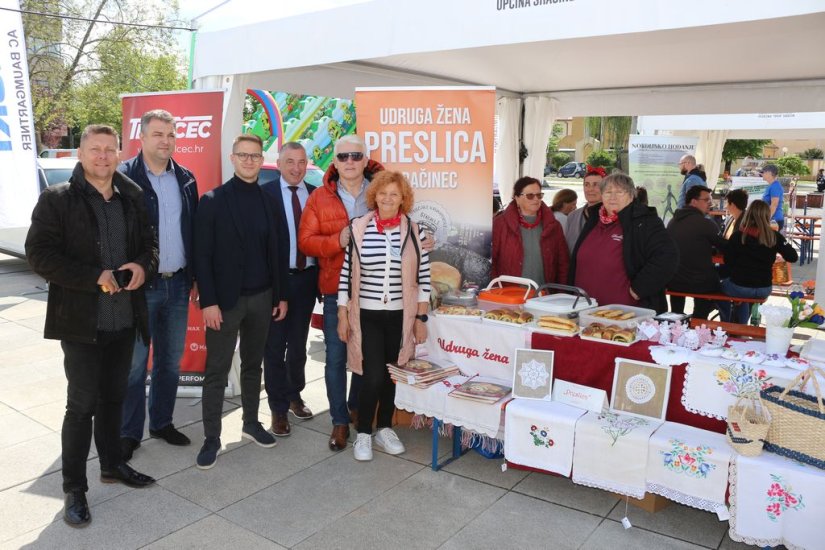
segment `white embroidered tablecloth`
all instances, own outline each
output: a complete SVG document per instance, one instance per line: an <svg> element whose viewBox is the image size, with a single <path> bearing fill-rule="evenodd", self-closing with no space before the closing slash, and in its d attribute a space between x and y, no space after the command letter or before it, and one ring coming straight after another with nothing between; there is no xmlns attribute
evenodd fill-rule
<svg viewBox="0 0 825 550"><path fill-rule="evenodd" d="M681 400L684 407L690 412L723 420L727 418L728 407L734 404L740 395L751 395L763 388L776 384L785 388L800 372L787 367L772 367L751 364L719 358L704 357L697 354L687 366L683 394ZM805 390L811 392L810 386ZM820 378L820 384L825 382Z"/></svg>
<svg viewBox="0 0 825 550"><path fill-rule="evenodd" d="M523 399L515 399L507 405L505 412L505 458L516 464L553 472L569 477L572 469L575 428L576 422L587 411L558 402Z"/></svg>
<svg viewBox="0 0 825 550"><path fill-rule="evenodd" d="M730 468L730 536L733 540L764 547L783 544L790 549L798 548L811 550L825 548L825 471L770 453L763 453L757 457L746 457L737 455Z"/></svg>
<svg viewBox="0 0 825 550"><path fill-rule="evenodd" d="M672 422L666 422L650 437L647 463L646 486L648 491L686 505L708 511L715 512L725 508L725 494L727 489L729 464L734 452L728 444L724 435Z"/></svg>
<svg viewBox="0 0 825 550"><path fill-rule="evenodd" d="M395 406L400 409L440 419L446 423L461 427L502 441L504 437L502 404L510 398L508 396L492 404L483 403L447 396L456 386L465 382L470 378L457 374L427 388L418 388L402 383L396 385ZM473 380L486 381L508 385L512 382L486 377L474 377Z"/></svg>
<svg viewBox="0 0 825 550"><path fill-rule="evenodd" d="M576 483L611 491L641 499L645 495L646 485L646 470L649 439L651 435L662 423L658 421L618 413L608 412L597 413L589 411L576 423L572 481Z"/></svg>

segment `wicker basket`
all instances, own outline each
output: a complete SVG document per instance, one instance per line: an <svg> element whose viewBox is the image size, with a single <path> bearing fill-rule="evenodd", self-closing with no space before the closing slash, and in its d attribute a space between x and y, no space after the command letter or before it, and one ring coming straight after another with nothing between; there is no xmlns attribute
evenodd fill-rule
<svg viewBox="0 0 825 550"><path fill-rule="evenodd" d="M775 385L763 390L761 396L772 417L772 421L765 442L765 450L785 456L801 462L825 469L825 407L816 373L825 378L825 372L816 366L800 373L785 389ZM792 389L800 385L804 385L809 379L812 383L817 397Z"/></svg>
<svg viewBox="0 0 825 550"><path fill-rule="evenodd" d="M762 452L765 439L771 424L771 417L765 405L758 396L752 398L740 397L735 404L728 408L727 427L727 439L732 448L738 453L745 456L758 456Z"/></svg>

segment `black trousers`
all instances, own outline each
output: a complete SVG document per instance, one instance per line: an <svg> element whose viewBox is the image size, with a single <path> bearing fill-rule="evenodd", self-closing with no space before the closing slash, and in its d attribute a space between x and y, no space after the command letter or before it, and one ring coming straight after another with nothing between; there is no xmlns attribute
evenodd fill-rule
<svg viewBox="0 0 825 550"><path fill-rule="evenodd" d="M261 366L272 313L272 289L248 296L241 295L235 307L230 310L221 312L223 321L219 330L206 329L206 337L207 355L202 393L202 413L205 437L220 437L222 424L224 393L238 336L240 336L239 350L241 362L240 374L241 396L244 424L258 422L258 415L262 369Z"/></svg>
<svg viewBox="0 0 825 550"><path fill-rule="evenodd" d="M307 342L311 318L317 296L318 268L314 266L301 271L289 274L290 292L287 316L281 321L270 323L264 358L264 379L270 410L277 413L287 413L290 402L300 400L300 393L305 389L305 367L307 359Z"/></svg>
<svg viewBox="0 0 825 550"><path fill-rule="evenodd" d="M359 397L359 412L357 432L372 434L372 422L378 405L377 428L391 427L394 410L395 387L386 365L397 360L401 345L403 324L403 310L371 310L361 308L360 313L360 321L362 336L363 372Z"/></svg>
<svg viewBox="0 0 825 550"><path fill-rule="evenodd" d="M98 453L101 470L111 470L122 462L119 440L122 405L125 396L135 338L135 330L131 328L114 332L98 332L96 344L89 344L64 340L60 342L64 353L64 369L68 383L66 410L61 431L63 488L64 492L77 490L88 491L86 465L93 433Z"/></svg>
<svg viewBox="0 0 825 550"><path fill-rule="evenodd" d="M702 299L694 299L694 310L691 317L698 319L707 319L712 311L717 308L716 302ZM671 308L671 311L678 313L684 313L686 298L681 296L669 296ZM719 289L713 292L721 292Z"/></svg>

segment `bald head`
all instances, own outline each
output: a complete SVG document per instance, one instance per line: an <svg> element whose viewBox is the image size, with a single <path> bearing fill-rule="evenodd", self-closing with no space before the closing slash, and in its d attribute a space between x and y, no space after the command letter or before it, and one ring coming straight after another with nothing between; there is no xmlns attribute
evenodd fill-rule
<svg viewBox="0 0 825 550"><path fill-rule="evenodd" d="M683 175L686 175L692 170L696 167L696 158L692 155L687 154L682 156L679 162L680 173Z"/></svg>

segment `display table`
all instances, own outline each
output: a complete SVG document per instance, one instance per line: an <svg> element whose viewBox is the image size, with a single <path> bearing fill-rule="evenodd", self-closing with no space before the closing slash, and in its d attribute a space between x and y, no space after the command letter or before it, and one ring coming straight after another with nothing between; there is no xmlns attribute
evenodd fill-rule
<svg viewBox="0 0 825 550"><path fill-rule="evenodd" d="M612 389L615 361L617 357L648 362L652 362L649 350L653 342L640 342L629 347L625 347L582 340L576 337L559 337L536 332L532 337L532 348L554 350L554 378L605 390L609 398ZM681 401L687 365L673 365L669 399L666 420L720 433L724 433L726 428L725 422L690 412L684 406Z"/></svg>

